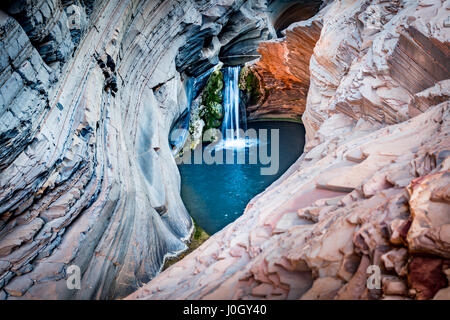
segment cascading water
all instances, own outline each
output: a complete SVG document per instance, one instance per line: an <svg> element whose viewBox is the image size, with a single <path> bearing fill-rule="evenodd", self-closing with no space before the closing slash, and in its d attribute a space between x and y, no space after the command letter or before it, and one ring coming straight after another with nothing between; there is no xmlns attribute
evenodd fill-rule
<svg viewBox="0 0 450 320"><path fill-rule="evenodd" d="M182 161L178 163L181 177L181 196L186 207L196 222L210 234L217 232L240 216L251 198L263 190L278 178L299 156L303 149L304 128L300 125L287 122L259 122L249 123L249 130L247 130L245 113L246 109L244 105L239 103L239 79L240 67L225 67L220 69L223 75L223 88L214 81L203 91L208 99L210 93L214 94L214 108L219 102L217 98L221 96L222 112L217 112L223 115L221 127L213 130L215 135L220 128L222 133L222 139L206 143L198 143L192 152L186 152L180 157L189 161ZM274 156L278 160L270 161L270 165L277 163L278 171L274 174L263 175L261 170L267 166L267 161L261 161L251 162L251 159L259 158L261 147L266 147L266 151L270 151L270 159ZM197 116L197 102L193 102L191 113L193 117L191 123L195 123ZM280 131L280 139L272 140L272 134L267 135L274 129ZM211 163L206 161L206 154L218 161ZM191 92L191 100L195 101L197 93ZM218 72L213 79L222 78ZM201 110L208 111L208 106L204 105ZM201 161L195 160L198 154ZM278 152L274 152L273 147L277 148ZM293 137L300 137L294 141ZM220 95L218 90L222 90Z"/></svg>
<svg viewBox="0 0 450 320"><path fill-rule="evenodd" d="M240 130L246 130L246 125L245 108L240 108L239 83L239 75L241 68L239 65L232 67L227 67L222 69L224 83L223 98L224 117L222 121L221 131L222 135L222 140L215 145L215 149L241 149L259 144L257 140L248 138L243 136ZM184 145L188 134L192 103L204 87L210 75L216 68L215 67L195 78L189 78L186 83L187 108L185 110L172 127L169 139L173 154L177 155Z"/></svg>
<svg viewBox="0 0 450 320"><path fill-rule="evenodd" d="M223 98L224 116L221 129L222 133L223 141L218 144L216 148L228 148L237 149L247 147L254 144L257 142L241 136L240 130L245 130L246 126L245 109L243 112L243 116L241 120L239 85L239 75L241 68L240 66L235 66L233 67L228 67L223 69L224 81L224 93Z"/></svg>
<svg viewBox="0 0 450 320"><path fill-rule="evenodd" d="M239 140L240 140L239 131L240 123L239 100L239 86L238 88L239 79L240 65L235 67L228 67L223 70L224 78L224 93L223 98L224 116L222 124L222 133L224 140L232 144Z"/></svg>
<svg viewBox="0 0 450 320"><path fill-rule="evenodd" d="M171 132L169 136L169 142L172 147L172 152L175 156L179 152L184 145L188 134L189 123L190 119L190 113L193 100L197 97L204 85L209 76L214 70L212 67L211 69L197 77L191 77L187 79L186 85L186 89L187 107L183 113L178 119L172 127Z"/></svg>

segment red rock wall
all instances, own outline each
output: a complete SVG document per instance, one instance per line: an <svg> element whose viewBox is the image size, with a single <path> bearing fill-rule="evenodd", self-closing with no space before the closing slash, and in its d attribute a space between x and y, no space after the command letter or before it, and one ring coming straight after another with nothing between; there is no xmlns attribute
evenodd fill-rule
<svg viewBox="0 0 450 320"><path fill-rule="evenodd" d="M389 299L450 299L450 214L450 131L449 74L444 63L450 49L447 2L433 1L402 2L398 1L375 1L369 2L344 0L333 2L323 10L322 31L311 56L309 68L309 88L303 120L307 131L308 144L303 155L282 177L250 202L242 216L223 230L215 234L194 252L159 275L128 298L149 299ZM292 114L295 106L286 101L292 81L305 86L300 54L296 65L288 53L288 40L263 45L263 58L255 66L268 86L279 87L279 92L269 95L259 111L261 116L275 114L276 107L268 102L278 102L280 113ZM369 267L379 270L380 285L377 289L367 285L371 272Z"/></svg>
<svg viewBox="0 0 450 320"><path fill-rule="evenodd" d="M309 87L309 61L316 43L320 36L321 24L318 18L295 24L285 30L285 38L260 43L258 50L262 57L252 67L252 71L256 73L260 81L261 91L263 95L256 105L248 106L249 120L261 118L289 118L299 120L305 109L306 103L306 99Z"/></svg>

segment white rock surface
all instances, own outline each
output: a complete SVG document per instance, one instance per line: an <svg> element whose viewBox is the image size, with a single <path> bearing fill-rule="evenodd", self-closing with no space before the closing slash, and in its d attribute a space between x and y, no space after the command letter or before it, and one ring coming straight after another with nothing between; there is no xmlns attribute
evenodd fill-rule
<svg viewBox="0 0 450 320"><path fill-rule="evenodd" d="M207 68L219 53L220 46L233 46L246 31L242 25L226 36L220 32L229 24L234 24L232 16L246 12L253 31L260 31L261 38L254 36L250 43L256 50L257 40L269 37L265 12L251 12L252 6L244 1L205 1L201 0L173 1L89 0L72 4L54 0L25 1L23 6L8 2L0 6L0 67L0 298L59 299L63 298L96 299L124 297L159 273L166 256L175 254L187 248L185 243L194 227L179 195L180 177L168 143L168 136L171 125L186 107L186 98L179 60L184 60L183 67L191 70ZM66 285L67 267L78 265L82 273L81 290L69 290ZM183 52L200 52L204 57L182 57ZM208 37L215 37L210 51L205 44Z"/></svg>

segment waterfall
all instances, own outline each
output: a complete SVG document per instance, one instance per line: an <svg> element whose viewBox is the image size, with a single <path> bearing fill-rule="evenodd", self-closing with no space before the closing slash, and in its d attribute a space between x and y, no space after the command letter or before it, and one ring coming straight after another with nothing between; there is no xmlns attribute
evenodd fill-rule
<svg viewBox="0 0 450 320"><path fill-rule="evenodd" d="M186 89L185 87L186 95L187 105L185 110L172 127L170 131L169 138L169 142L172 148L173 155L176 155L181 149L184 145L188 134L191 107L194 100L198 95L200 91L204 86L209 76L214 70L216 68L212 68L197 77L189 77L186 82ZM176 130L181 129L183 130Z"/></svg>
<svg viewBox="0 0 450 320"><path fill-rule="evenodd" d="M215 145L215 149L241 149L253 147L258 145L258 139L240 135L239 129L246 130L246 113L245 106L242 106L240 102L239 83L239 76L241 68L240 66L236 66L232 67L229 67L222 69L224 77L224 87L223 100L224 116L221 129L223 140Z"/></svg>
<svg viewBox="0 0 450 320"><path fill-rule="evenodd" d="M239 65L232 67L227 67L222 69L224 80L223 100L224 116L222 123L221 129L223 140L215 146L218 148L229 148L238 149L254 145L258 141L242 137L239 129L246 129L245 107L241 109L240 105L239 86L239 75L241 68ZM193 102L205 85L210 75L216 68L212 68L198 77L194 78L189 78L186 82L187 107L183 113L171 128L169 137L169 141L172 148L172 152L175 156L184 145L188 134L191 106Z"/></svg>
<svg viewBox="0 0 450 320"><path fill-rule="evenodd" d="M231 147L236 146L240 146L246 142L240 136L239 130L240 128L240 115L239 86L238 88L239 80L240 65L233 67L228 67L223 70L224 78L224 93L223 98L224 116L222 124L222 133L225 145Z"/></svg>

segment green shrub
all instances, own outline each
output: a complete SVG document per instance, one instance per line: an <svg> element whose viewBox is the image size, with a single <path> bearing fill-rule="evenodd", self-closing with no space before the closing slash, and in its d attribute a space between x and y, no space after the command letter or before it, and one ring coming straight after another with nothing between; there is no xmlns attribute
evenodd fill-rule
<svg viewBox="0 0 450 320"><path fill-rule="evenodd" d="M258 102L261 96L259 79L249 67L242 67L239 77L239 86L240 90L245 91L249 97L249 101L252 105Z"/></svg>
<svg viewBox="0 0 450 320"><path fill-rule="evenodd" d="M204 120L205 124L205 130L212 128L218 128L221 124L223 117L223 108L222 104L223 100L223 96L222 92L224 84L223 81L223 73L219 70L215 70L210 76L207 83L202 95L202 103L205 107L202 111L200 116Z"/></svg>

